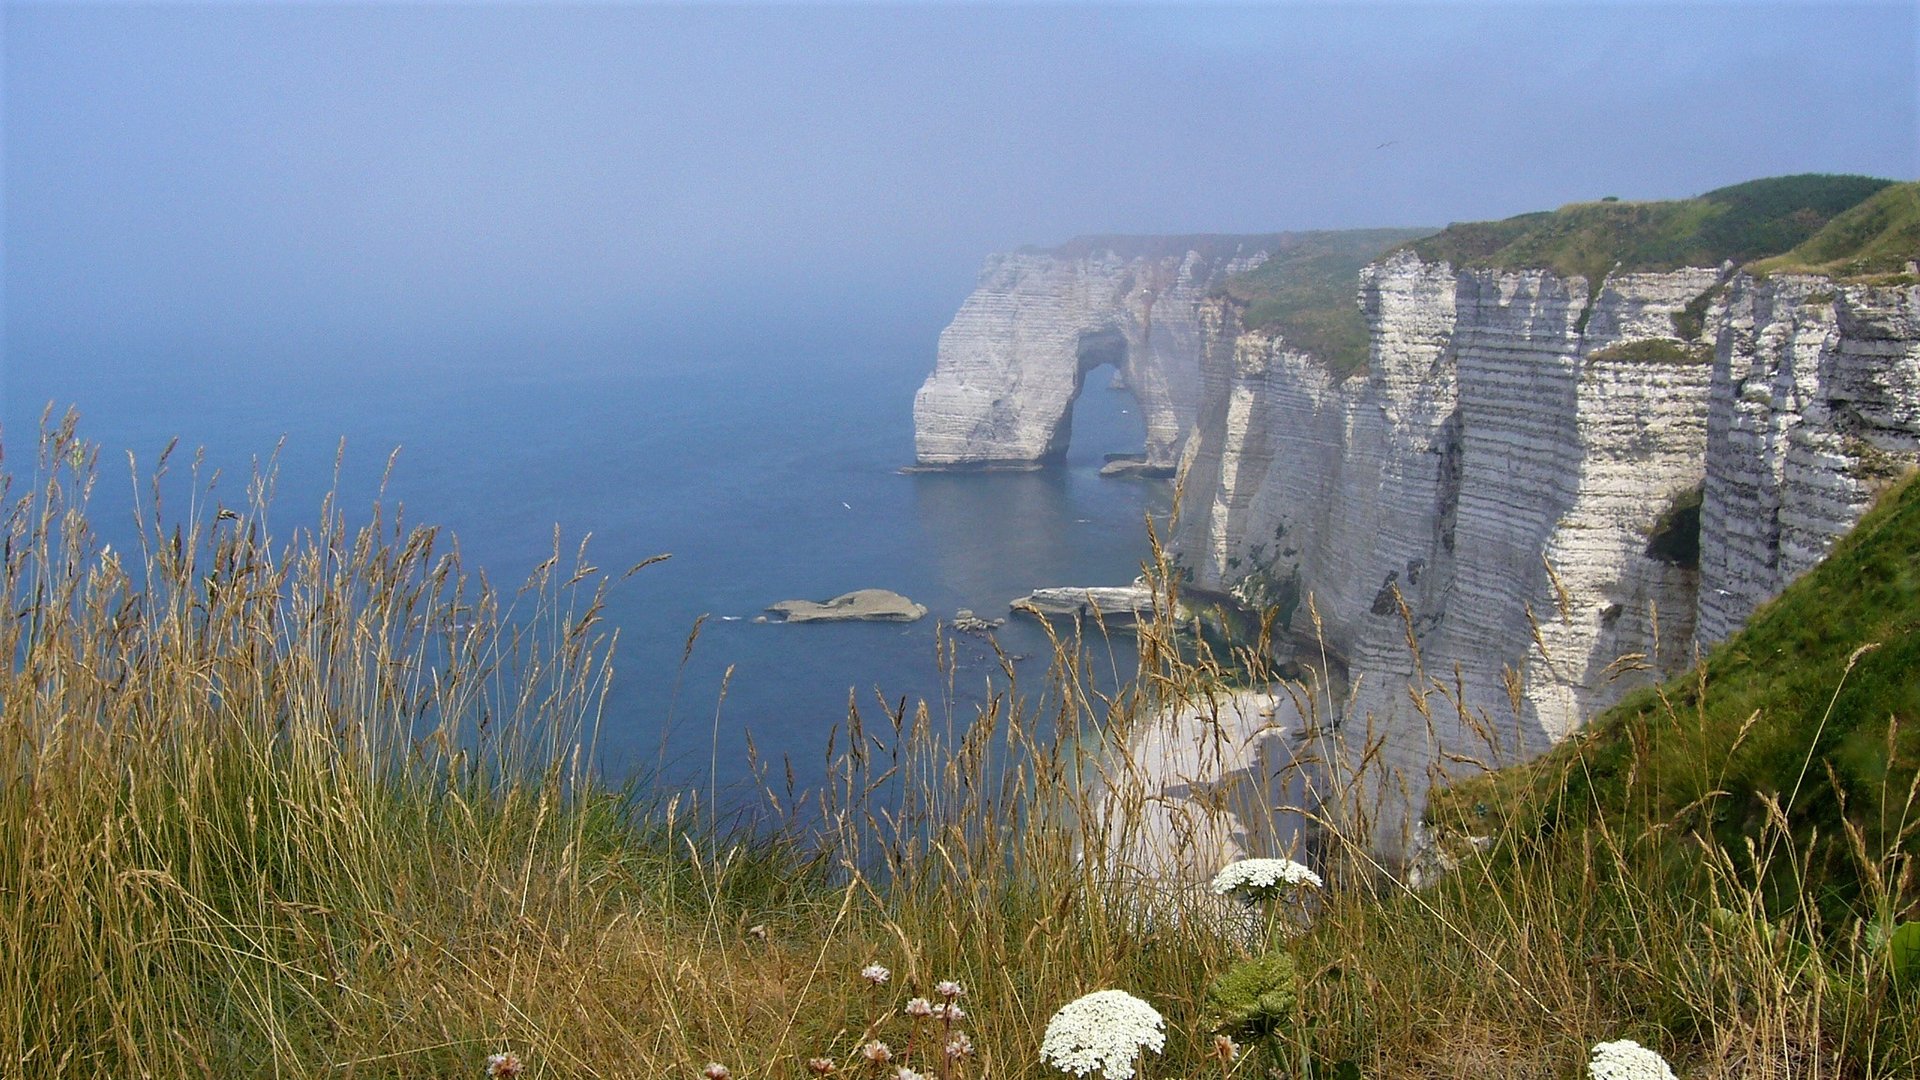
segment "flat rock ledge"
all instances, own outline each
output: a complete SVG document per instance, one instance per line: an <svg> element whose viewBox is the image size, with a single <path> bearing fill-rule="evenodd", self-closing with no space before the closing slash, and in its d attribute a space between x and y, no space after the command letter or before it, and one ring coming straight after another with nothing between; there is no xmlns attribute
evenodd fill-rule
<svg viewBox="0 0 1920 1080"><path fill-rule="evenodd" d="M768 606L765 610L773 616L769 621L792 623L839 621L874 621L913 622L925 616L928 609L900 594L882 589L861 589L841 595L824 602L804 600L787 600Z"/></svg>
<svg viewBox="0 0 1920 1080"><path fill-rule="evenodd" d="M1046 462L1035 459L999 459L983 461L928 462L920 461L899 468L897 472L901 475L971 473L1014 473L1039 471L1046 467Z"/></svg>
<svg viewBox="0 0 1920 1080"><path fill-rule="evenodd" d="M1177 473L1177 466L1149 462L1146 454L1107 454L1099 474L1104 477L1122 477L1142 479L1172 479Z"/></svg>
<svg viewBox="0 0 1920 1080"><path fill-rule="evenodd" d="M1154 612L1154 591L1142 584L1126 586L1102 587L1050 587L1037 589L1026 596L1010 601L1010 610L1038 618L1097 618L1114 627L1130 626L1142 620L1151 620Z"/></svg>

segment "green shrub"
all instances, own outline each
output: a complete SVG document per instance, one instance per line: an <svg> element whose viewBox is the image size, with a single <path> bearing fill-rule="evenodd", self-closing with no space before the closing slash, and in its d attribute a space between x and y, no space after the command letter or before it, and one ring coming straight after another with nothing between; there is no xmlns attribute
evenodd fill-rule
<svg viewBox="0 0 1920 1080"><path fill-rule="evenodd" d="M1653 338L1620 343L1596 351L1587 358L1592 361L1696 366L1711 363L1712 351L1704 346L1683 344L1669 339Z"/></svg>

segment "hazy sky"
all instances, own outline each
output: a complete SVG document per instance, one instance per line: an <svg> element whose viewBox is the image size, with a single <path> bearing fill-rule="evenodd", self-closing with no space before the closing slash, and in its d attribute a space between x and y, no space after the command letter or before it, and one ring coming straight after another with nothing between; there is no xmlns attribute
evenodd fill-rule
<svg viewBox="0 0 1920 1080"><path fill-rule="evenodd" d="M1918 175L1915 4L1669 5L1580 4L1106 7L157 4L131 6L10 3L4 7L5 298L9 345L45 335L231 333L244 340L307 329L549 326L612 334L635 324L804 309L826 319L902 296L951 308L987 251L1090 232L1215 232L1416 224L1500 216L1595 196L1676 197L1759 176L1808 171Z"/></svg>

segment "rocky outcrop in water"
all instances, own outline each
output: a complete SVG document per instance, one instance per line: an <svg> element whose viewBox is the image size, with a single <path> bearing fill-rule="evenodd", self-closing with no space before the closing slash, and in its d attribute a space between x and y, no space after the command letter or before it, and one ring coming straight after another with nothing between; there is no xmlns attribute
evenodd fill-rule
<svg viewBox="0 0 1920 1080"><path fill-rule="evenodd" d="M1104 624L1122 627L1153 618L1156 607L1156 595L1147 585L1138 583L1128 586L1100 587L1044 587L1010 602L1009 610L1038 618L1069 618L1093 620Z"/></svg>
<svg viewBox="0 0 1920 1080"><path fill-rule="evenodd" d="M835 597L827 601L791 600L776 603L765 608L775 622L798 623L842 621L879 621L912 622L926 616L927 608L900 594L882 589L862 589Z"/></svg>

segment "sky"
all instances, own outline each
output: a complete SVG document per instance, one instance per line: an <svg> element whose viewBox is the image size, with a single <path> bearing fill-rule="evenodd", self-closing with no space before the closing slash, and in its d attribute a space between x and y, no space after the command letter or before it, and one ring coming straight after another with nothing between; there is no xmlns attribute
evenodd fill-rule
<svg viewBox="0 0 1920 1080"><path fill-rule="evenodd" d="M901 310L936 319L959 303L987 252L1090 233L1250 232L1480 220L1602 196L1674 198L1761 176L1814 171L1920 176L1920 23L1914 4L1368 4L975 6L7 3L4 7L4 276L7 362L19 363L45 340L206 339L256 347L313 336L532 332L615 338L643 328L774 318L848 323Z"/></svg>

